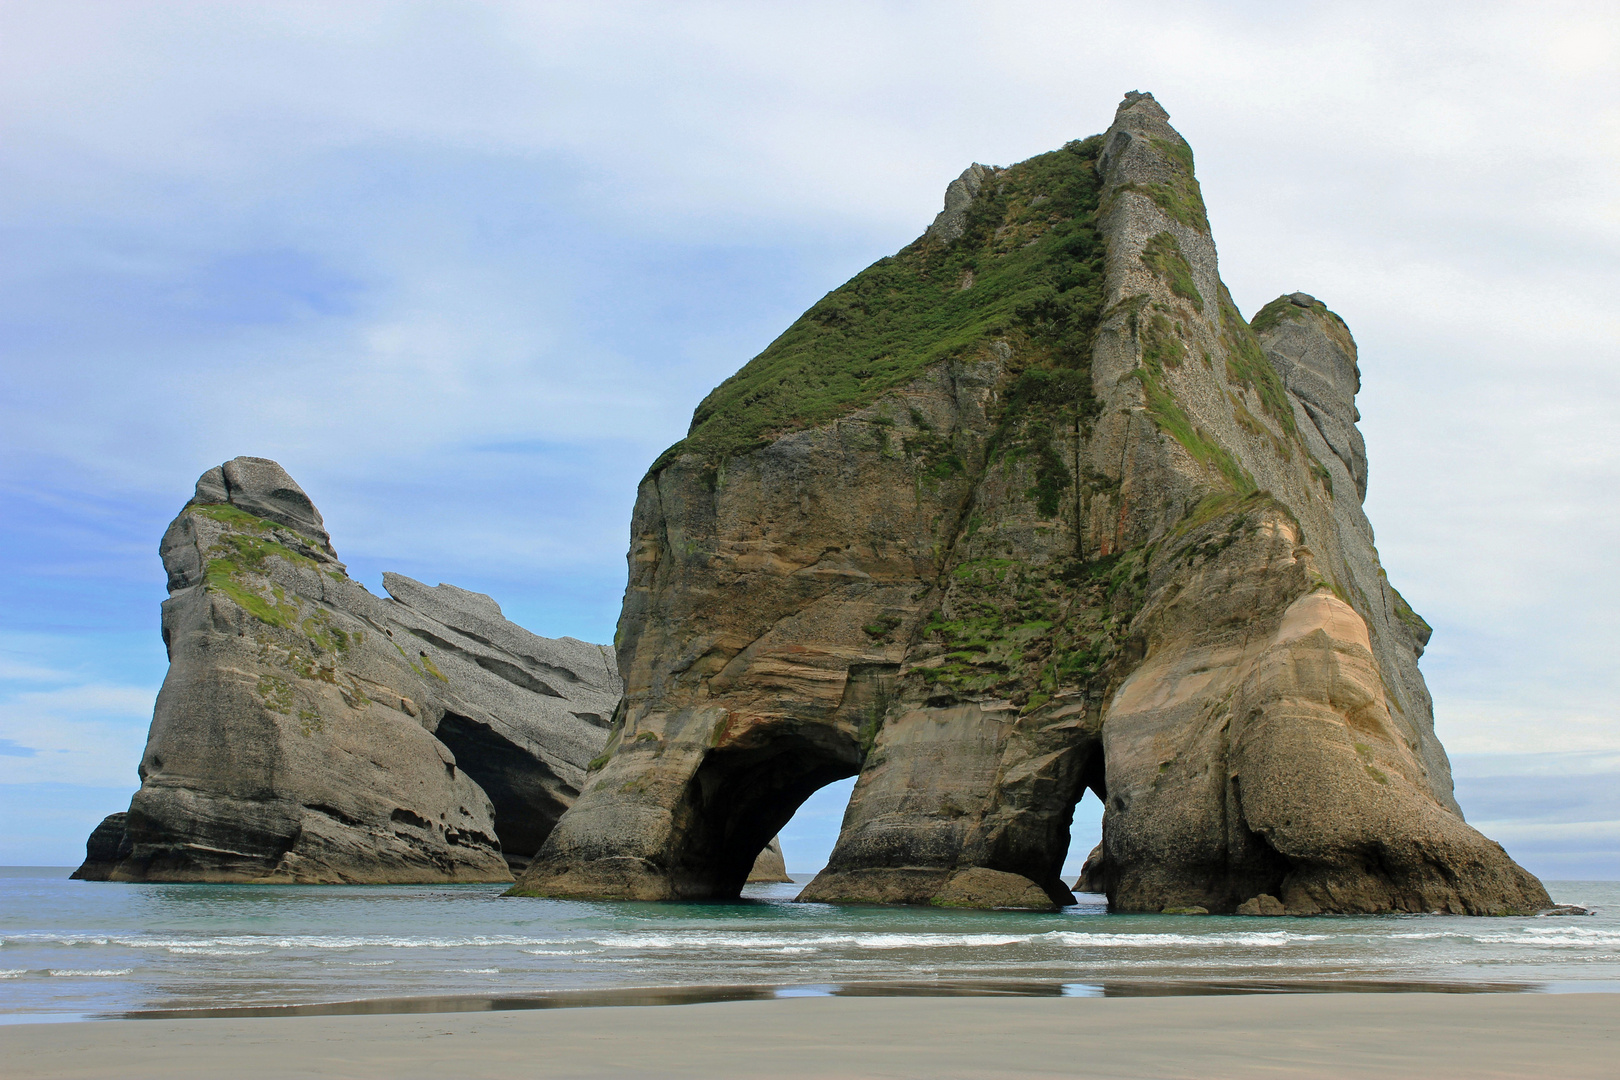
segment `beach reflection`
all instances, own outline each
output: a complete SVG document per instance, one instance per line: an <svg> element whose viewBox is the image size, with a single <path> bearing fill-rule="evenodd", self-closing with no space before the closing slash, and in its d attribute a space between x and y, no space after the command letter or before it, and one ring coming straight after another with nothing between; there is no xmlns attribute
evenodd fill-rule
<svg viewBox="0 0 1620 1080"><path fill-rule="evenodd" d="M1612 883L1552 884L1555 898L1598 907L1592 917L1472 919L1440 916L1288 918L1109 915L1099 896L1054 914L796 904L797 885L754 888L743 903L607 904L501 898L499 886L177 886L69 882L62 871L0 870L0 1016L222 1015L473 1011L754 1000L777 997L936 995L1094 996L1329 991L1614 989L1620 981L1620 890Z"/></svg>

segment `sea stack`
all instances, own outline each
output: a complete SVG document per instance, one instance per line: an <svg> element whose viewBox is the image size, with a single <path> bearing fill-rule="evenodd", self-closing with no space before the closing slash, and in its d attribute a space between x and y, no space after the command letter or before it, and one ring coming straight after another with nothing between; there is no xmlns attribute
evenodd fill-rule
<svg viewBox="0 0 1620 1080"><path fill-rule="evenodd" d="M605 753L513 892L526 895L658 899L736 896L758 852L813 790L840 777L859 776L830 865L803 892L806 900L1047 909L1073 900L1060 876L1074 804L1088 790L1104 801L1103 842L1086 873L1114 910L1291 913L1425 911L1483 914L1534 911L1550 902L1540 883L1463 820L1417 663L1430 631L1385 577L1362 506L1368 472L1353 399L1360 383L1356 345L1345 323L1309 294L1286 294L1246 322L1224 288L1190 149L1151 94L1127 94L1109 131L1003 169L975 164L950 185L940 217L918 240L834 290L698 407L687 438L658 458L641 484L631 529L630 575L616 641L626 691Z"/></svg>
<svg viewBox="0 0 1620 1080"><path fill-rule="evenodd" d="M511 880L511 868L525 865L575 796L591 759L601 752L621 690L611 651L575 639L543 639L506 620L492 598L446 585L430 587L397 574L384 575L388 598L378 598L348 576L310 499L275 461L241 456L202 475L194 496L166 531L161 546L170 597L163 605L162 630L170 661L139 770L142 783L126 814L114 814L93 833L79 878L128 881L451 882Z"/></svg>

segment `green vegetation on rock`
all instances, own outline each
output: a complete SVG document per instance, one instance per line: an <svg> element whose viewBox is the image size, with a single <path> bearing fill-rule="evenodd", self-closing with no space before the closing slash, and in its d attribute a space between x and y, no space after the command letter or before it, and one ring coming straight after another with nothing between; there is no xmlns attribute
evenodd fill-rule
<svg viewBox="0 0 1620 1080"><path fill-rule="evenodd" d="M1061 691L1088 688L1102 678L1146 592L1146 566L1154 550L1150 547L1087 561L1040 565L999 558L966 559L952 571L948 599L950 615L936 611L922 631L922 639L936 642L946 650L937 664L915 669L932 694L1010 693L1023 712L1033 712Z"/></svg>
<svg viewBox="0 0 1620 1080"><path fill-rule="evenodd" d="M294 566L316 567L315 561L275 541L236 533L225 533L220 536L220 542L211 547L204 574L205 588L222 593L262 622L288 629L297 628L301 605L298 597L288 597L280 586L271 584L268 598L248 575L260 576L267 572L266 559L279 558ZM255 522L263 520L243 515Z"/></svg>
<svg viewBox="0 0 1620 1080"><path fill-rule="evenodd" d="M1143 263L1151 269L1168 284L1174 294L1188 300L1197 312L1204 311L1204 301L1194 282L1191 268L1176 237L1168 232L1160 232L1150 239L1144 247L1140 257Z"/></svg>
<svg viewBox="0 0 1620 1080"><path fill-rule="evenodd" d="M1277 421L1287 435L1296 435L1296 424L1292 407L1282 380L1261 349L1255 331L1241 316L1223 284L1219 292L1222 340L1226 348L1226 375L1229 383L1256 391L1263 411Z"/></svg>
<svg viewBox="0 0 1620 1080"><path fill-rule="evenodd" d="M234 527L262 533L274 528L274 523L246 512L230 504L197 504L188 508L192 512Z"/></svg>
<svg viewBox="0 0 1620 1080"><path fill-rule="evenodd" d="M1195 174L1193 152L1186 143L1154 138L1151 143L1163 156L1172 169L1169 181L1145 183L1128 182L1115 188L1111 195L1111 200L1126 192L1135 191L1145 193L1171 218L1181 224L1207 233L1210 229L1206 210Z"/></svg>
<svg viewBox="0 0 1620 1080"><path fill-rule="evenodd" d="M294 701L294 691L292 685L279 677L267 675L261 675L258 681L257 690L267 709L280 714L290 714Z"/></svg>
<svg viewBox="0 0 1620 1080"><path fill-rule="evenodd" d="M1266 333L1287 322L1302 321L1308 311L1324 318L1324 330L1349 356L1355 356L1356 350L1353 337L1343 319L1321 302L1311 297L1309 307L1301 306L1294 298L1304 294L1292 294L1277 298L1263 307L1250 322L1251 327L1257 335Z"/></svg>
<svg viewBox="0 0 1620 1080"><path fill-rule="evenodd" d="M1306 310L1293 302L1289 296L1282 296L1263 306L1250 322L1251 327L1258 335L1274 329L1285 321L1292 322L1303 321Z"/></svg>
<svg viewBox="0 0 1620 1080"><path fill-rule="evenodd" d="M1397 619L1421 641L1426 642L1432 633L1432 627L1413 609L1399 592L1390 585L1390 590L1394 599L1394 613Z"/></svg>
<svg viewBox="0 0 1620 1080"><path fill-rule="evenodd" d="M908 383L937 362L984 357L996 339L1010 343L1021 366L1075 371L1088 367L1092 332L1100 315L1104 248L1094 226L1100 184L1095 165L1102 141L1095 136L991 174L968 209L963 236L949 243L925 236L875 264L823 298L763 352L717 388L697 408L688 437L659 457L655 471L680 454L697 454L716 467L729 456L754 449L787 432L819 424L871 403L884 393ZM959 464L943 450L933 466L946 475ZM1069 389L1089 395L1089 379L1077 379Z"/></svg>
<svg viewBox="0 0 1620 1080"><path fill-rule="evenodd" d="M1147 410L1161 430L1172 437L1197 461L1216 470L1236 493L1245 494L1255 491L1257 486L1252 476L1231 453L1194 424L1168 387L1164 368L1178 366L1185 354L1185 348L1176 332L1176 325L1159 313L1155 313L1139 331L1143 346L1142 366L1130 373L1143 384ZM1261 356L1261 362L1271 371L1270 365ZM1139 326L1141 321L1138 313L1136 320Z"/></svg>

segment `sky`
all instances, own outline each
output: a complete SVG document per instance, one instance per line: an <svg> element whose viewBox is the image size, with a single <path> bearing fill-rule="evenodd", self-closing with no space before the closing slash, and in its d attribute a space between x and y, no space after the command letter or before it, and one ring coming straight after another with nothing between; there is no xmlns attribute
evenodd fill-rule
<svg viewBox="0 0 1620 1080"><path fill-rule="evenodd" d="M919 235L967 163L1008 164L1106 129L1125 90L1153 91L1194 149L1225 280L1246 315L1286 291L1312 292L1345 318L1359 342L1371 516L1390 578L1436 629L1423 663L1468 819L1548 879L1620 878L1620 511L1620 14L1608 4L912 3L101 3L7 0L0 12L0 613L0 863L76 864L93 823L127 803L165 659L157 627L164 586L157 541L203 470L242 453L278 459L312 496L350 570L376 592L383 568L491 593L514 620L544 635L612 640L635 484L659 451L683 435L694 405L827 291ZM815 870L834 838L848 783L819 792L783 834L790 869ZM1096 803L1086 800L1071 864L1095 842Z"/></svg>

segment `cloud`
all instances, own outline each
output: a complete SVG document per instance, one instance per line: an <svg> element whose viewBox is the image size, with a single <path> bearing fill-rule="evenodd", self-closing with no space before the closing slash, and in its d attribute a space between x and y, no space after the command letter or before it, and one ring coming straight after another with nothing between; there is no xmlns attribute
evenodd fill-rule
<svg viewBox="0 0 1620 1080"><path fill-rule="evenodd" d="M0 492L15 511L0 526L20 584L0 612L21 633L71 631L80 649L50 654L67 679L3 670L5 737L39 752L4 767L46 768L67 747L35 736L58 719L84 741L106 720L71 696L155 685L163 669L152 618L163 580L152 549L200 471L242 452L278 458L315 497L347 562L370 580L384 567L486 590L538 631L607 640L617 611L630 504L645 465L681 434L696 403L828 289L917 236L938 208L944 184L972 160L1006 164L1105 128L1122 90L1153 90L1194 146L1227 281L1244 311L1301 288L1344 315L1360 343L1372 518L1392 580L1437 629L1425 663L1446 745L1461 753L1616 750L1620 618L1601 585L1620 571L1620 268L1611 257L1620 239L1620 21L1610 4L1267 5L1194 3L1082 4L389 3L125 6L52 1L0 9L0 417ZM145 720L120 708L124 783Z"/></svg>
<svg viewBox="0 0 1620 1080"><path fill-rule="evenodd" d="M22 678L12 675L0 684L0 786L23 783L57 783L113 787L129 784L139 760L157 689L85 680L82 675L7 659L4 670L25 672ZM4 644L15 650L20 643L14 638ZM17 683L32 684L33 688L21 689Z"/></svg>

